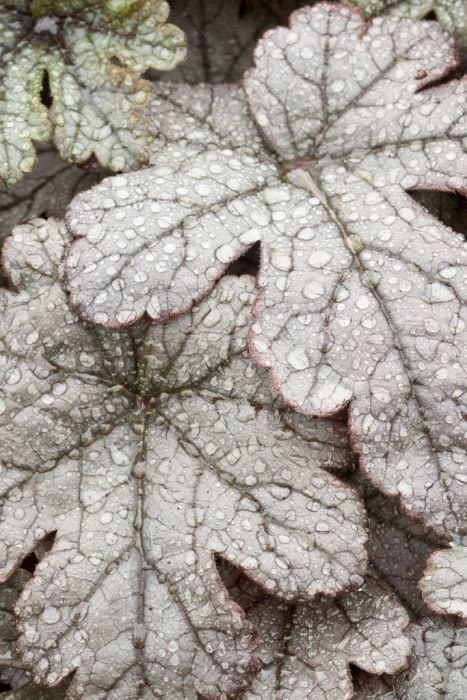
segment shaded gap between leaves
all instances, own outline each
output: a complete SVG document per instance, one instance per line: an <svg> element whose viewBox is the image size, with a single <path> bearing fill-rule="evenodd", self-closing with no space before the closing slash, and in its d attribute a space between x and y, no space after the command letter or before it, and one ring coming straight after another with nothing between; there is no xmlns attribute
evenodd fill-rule
<svg viewBox="0 0 467 700"><path fill-rule="evenodd" d="M42 76L42 83L40 93L40 100L43 105L48 109L52 106L53 102L53 97L51 91L50 81L48 71L44 69Z"/></svg>
<svg viewBox="0 0 467 700"><path fill-rule="evenodd" d="M51 549L55 540L56 535L56 531L48 534L37 544L35 549L24 558L21 564L21 567L33 575L38 563Z"/></svg>
<svg viewBox="0 0 467 700"><path fill-rule="evenodd" d="M256 277L259 271L260 259L260 243L256 242L253 246L248 249L244 254L231 263L226 269L224 274L238 276L248 274Z"/></svg>
<svg viewBox="0 0 467 700"><path fill-rule="evenodd" d="M246 16L248 12L249 12L251 8L249 6L248 0L240 0L238 10L238 16L240 19Z"/></svg>
<svg viewBox="0 0 467 700"><path fill-rule="evenodd" d="M427 211L438 219L444 224L462 235L467 239L467 198L455 192L448 192L421 190L415 190L407 192L417 203L422 205Z"/></svg>

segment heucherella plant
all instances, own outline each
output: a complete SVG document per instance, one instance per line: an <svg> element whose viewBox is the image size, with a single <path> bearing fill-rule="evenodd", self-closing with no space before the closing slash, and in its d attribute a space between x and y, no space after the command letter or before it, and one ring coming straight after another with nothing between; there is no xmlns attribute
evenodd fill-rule
<svg viewBox="0 0 467 700"><path fill-rule="evenodd" d="M31 171L36 161L35 143L52 139L63 158L74 163L82 163L94 156L104 166L114 171L126 170L144 162L152 137L141 110L153 91L153 85L139 76L149 68L168 71L185 58L184 32L166 22L169 10L165 0L32 0L3 0L0 4L0 176L9 186L17 183L25 173Z"/></svg>
<svg viewBox="0 0 467 700"><path fill-rule="evenodd" d="M0 153L8 176L0 187L1 238L18 225L3 246L0 290L0 700L455 700L466 697L467 578L466 349L467 247L462 213L467 191L467 79L449 79L459 56L454 39L435 22L397 17L397 13L420 5L418 2L386 3L395 12L367 22L358 9L325 2L297 10L298 0L174 0L171 18L186 34L192 53L166 80L156 70L175 66L185 54L182 30L167 24L168 5L160 0L35 0L3 3L6 50L0 53L4 76L17 69L19 56L30 56L0 104ZM13 189L7 185L29 168L36 141L55 140L66 164L49 144L38 144L38 166ZM149 158L150 167L102 180L104 167L129 171ZM14 136L20 150L2 149L2 133ZM31 109L17 109L17 96ZM448 0L429 4L433 12Z"/></svg>
<svg viewBox="0 0 467 700"><path fill-rule="evenodd" d="M177 123L160 113L161 146L154 168L107 180L73 200L66 219L76 240L66 261L72 304L89 320L112 327L133 323L145 314L158 321L185 311L211 288L224 269L255 242L261 242L259 285L249 337L250 350L259 365L268 368L273 385L290 405L304 414L328 415L348 406L351 440L362 470L385 494L398 495L408 513L422 520L453 546L433 558L422 584L425 596L438 610L467 616L466 555L467 516L465 318L467 249L463 238L434 218L409 195L413 189L467 192L467 80L430 87L456 64L455 42L436 24L385 16L366 24L356 10L326 3L294 12L289 25L268 32L256 47L255 65L244 77L243 88L184 88L178 103L191 103Z"/></svg>

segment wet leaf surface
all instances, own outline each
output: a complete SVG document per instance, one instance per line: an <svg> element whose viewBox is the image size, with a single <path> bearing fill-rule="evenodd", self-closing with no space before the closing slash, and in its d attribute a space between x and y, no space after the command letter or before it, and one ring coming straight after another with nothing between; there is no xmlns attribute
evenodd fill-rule
<svg viewBox="0 0 467 700"><path fill-rule="evenodd" d="M152 93L152 85L138 76L150 67L163 71L172 68L185 58L184 34L173 25L167 24L168 4L162 0L139 0L120 4L121 13L112 9L112 5L85 1L71 2L36 1L31 4L12 0L0 2L0 177L10 186L15 185L25 173L31 172L36 161L35 142L53 141L64 160L82 164L94 155L103 166L115 171L126 170L145 162L152 136L142 115L142 108Z"/></svg>
<svg viewBox="0 0 467 700"><path fill-rule="evenodd" d="M352 4L359 6L370 16L387 12L420 20L428 15L434 15L444 28L455 35L461 45L467 47L467 5L464 0L352 0Z"/></svg>
<svg viewBox="0 0 467 700"><path fill-rule="evenodd" d="M41 216L46 218L53 217L61 218L72 198L79 192L89 188L101 180L103 176L103 171L90 171L65 163L52 148L44 148L39 151L36 165L33 171L24 177L20 183L14 188L8 188L0 182L0 239L2 240L10 234L14 226L34 217Z"/></svg>
<svg viewBox="0 0 467 700"><path fill-rule="evenodd" d="M0 525L2 579L49 533L57 531L51 550L39 561L16 606L20 633L17 649L39 683L55 684L76 669L67 698L122 700L144 693L194 700L198 692L217 699L242 687L255 670L255 632L241 608L231 599L219 577L213 558L216 553L238 566L266 590L288 600L308 600L320 592L333 595L358 581L366 568L364 512L356 493L325 470L342 470L350 459L344 423L296 416L272 392L266 376L246 356L246 336L255 283L253 277L225 277L210 295L189 314L162 325L141 324L131 329L111 331L82 324L69 307L62 277L62 258L68 240L63 223L38 219L18 228L5 245L5 267L17 292L1 291L1 370L0 419L2 507Z"/></svg>
<svg viewBox="0 0 467 700"><path fill-rule="evenodd" d="M302 700L308 698L315 700L346 700L353 697L353 688L349 668L351 663L372 673L392 673L404 667L409 653L409 641L404 631L408 623L408 618L402 606L376 580L369 578L355 591L343 595L334 600L317 600L315 604L291 606L278 603L259 589L253 587L248 579L229 568L224 567L221 571L231 593L247 611L249 617L257 626L260 636L259 654L262 667L249 689L239 696L244 700L265 700L270 697L279 700Z"/></svg>
<svg viewBox="0 0 467 700"><path fill-rule="evenodd" d="M467 652L467 628L445 622L428 619L418 625L414 625L409 628L414 650L408 670L395 678L372 679L355 694L355 700L437 700L441 697L451 700L467 697L467 681L465 673Z"/></svg>
<svg viewBox="0 0 467 700"><path fill-rule="evenodd" d="M388 498L379 493L368 484L360 482L358 486L367 510L369 531L368 554L371 569L377 577L381 579L387 587L395 593L413 620L430 613L423 600L418 585L423 574L429 557L442 543L429 531L420 524L409 519L401 512L395 499Z"/></svg>
<svg viewBox="0 0 467 700"><path fill-rule="evenodd" d="M72 203L66 220L76 240L67 262L73 303L85 317L105 325L130 324L145 315L160 320L183 312L208 291L230 263L261 240L259 286L249 344L257 363L269 369L272 381L290 405L307 415L331 414L348 405L352 445L360 457L361 469L381 491L400 498L405 509L461 550L467 520L465 322L467 248L463 238L434 217L410 195L415 189L466 192L467 152L466 80L428 87L446 74L455 63L454 41L435 24L385 16L365 25L359 13L343 6L322 4L293 13L290 26L268 32L256 47L255 66L245 77L246 105L240 88L182 88L159 121L162 147L155 168L107 180ZM190 101L191 105L179 127L170 118L172 108Z"/></svg>

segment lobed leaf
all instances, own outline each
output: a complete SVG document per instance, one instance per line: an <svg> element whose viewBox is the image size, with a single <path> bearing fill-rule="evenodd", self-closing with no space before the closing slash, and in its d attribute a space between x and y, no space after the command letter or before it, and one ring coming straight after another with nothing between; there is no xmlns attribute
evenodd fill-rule
<svg viewBox="0 0 467 700"><path fill-rule="evenodd" d="M348 404L352 442L365 473L383 492L400 497L405 509L454 543L461 543L467 519L465 389L465 315L467 249L463 238L439 222L409 195L409 191L433 189L466 192L467 153L466 80L429 87L455 64L454 41L435 24L383 16L366 25L358 11L325 3L293 13L290 28L280 27L267 33L256 49L255 66L245 77L244 86L250 112L256 124L256 138L250 139L253 124L236 88L192 88L192 105L179 128L170 125L170 107L160 120L163 147L155 168L108 180L73 201L66 219L76 241L67 260L72 302L86 318L112 327L135 322L145 314L158 320L182 313L207 292L229 264L255 243L261 241L260 285L250 337L250 348L257 362L270 370L273 383L292 407L305 414L328 415ZM175 96L174 106L188 102L188 87ZM185 131L189 123L196 126L192 134Z"/></svg>
<svg viewBox="0 0 467 700"><path fill-rule="evenodd" d="M62 157L74 163L83 163L94 155L102 165L113 170L125 170L145 162L152 136L142 115L142 108L153 91L150 83L139 78L140 74L150 67L160 70L170 69L185 57L185 48L182 31L167 23L168 5L164 0L143 0L114 7L114 3L36 1L25 9L10 2L0 3L2 17L0 27L0 104L0 175L8 185L15 185L25 172L30 172L36 160L34 142L47 140L52 137ZM45 75L50 88L51 107L46 107L40 99Z"/></svg>
<svg viewBox="0 0 467 700"><path fill-rule="evenodd" d="M369 531L368 552L370 568L374 575L385 583L387 587L395 593L413 620L430 613L423 601L418 586L430 555L443 544L420 524L411 520L401 513L396 502L378 493L368 485L359 481L359 491L363 498L368 515L368 527Z"/></svg>
<svg viewBox="0 0 467 700"><path fill-rule="evenodd" d="M219 699L243 687L255 669L255 634L242 609L231 599L219 577L213 555L219 555L238 566L267 590L289 600L307 600L319 593L334 594L354 584L365 568L363 512L357 494L321 467L342 468L349 458L344 424L303 418L299 428L246 354L246 336L255 281L249 277L226 277L191 314L158 326L143 324L129 330L107 331L81 323L69 307L62 277L62 262L68 240L61 222L36 220L17 228L5 247L5 265L17 292L1 291L0 483L1 494L0 547L3 580L7 578L21 559L48 533L57 532L51 551L43 557L16 605L20 630L19 653L33 671L35 681L52 686L76 669L66 698L117 699L136 697L142 687L172 699L195 700L197 693Z"/></svg>
<svg viewBox="0 0 467 700"><path fill-rule="evenodd" d="M369 578L356 590L329 601L318 600L315 604L291 606L282 604L254 589L245 577L235 579L231 571L222 572L231 592L247 611L260 633L260 656L262 667L252 684L240 697L244 700L262 700L272 697L282 700L301 700L306 697L315 700L345 700L354 697L353 686L349 670L350 663L373 674L392 673L405 666L410 650L409 640L404 631L408 623L407 615L398 602L375 580Z"/></svg>
<svg viewBox="0 0 467 700"><path fill-rule="evenodd" d="M14 606L21 590L30 578L30 574L25 569L19 568L8 581L0 587L0 654L1 658L0 673L1 682L9 684L11 691L0 692L0 700L62 700L65 696L67 681L58 688L44 690L29 682L29 678L16 658L15 651L15 642L18 636L14 615Z"/></svg>

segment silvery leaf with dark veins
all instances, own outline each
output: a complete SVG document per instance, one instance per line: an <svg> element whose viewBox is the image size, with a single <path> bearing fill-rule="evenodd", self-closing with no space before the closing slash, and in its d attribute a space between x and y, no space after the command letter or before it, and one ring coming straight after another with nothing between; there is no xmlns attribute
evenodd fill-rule
<svg viewBox="0 0 467 700"><path fill-rule="evenodd" d="M199 693L219 700L243 687L256 669L255 633L243 610L232 600L219 577L213 556L220 555L239 567L266 590L288 600L311 600L318 592L332 595L357 584L366 568L364 512L357 494L324 468L342 468L350 460L345 426L334 421L301 417L298 427L288 406L272 394L267 378L246 356L246 338L255 286L253 277L225 277L191 313L161 325L141 324L131 329L109 331L82 323L71 309L63 279L63 256L69 240L63 222L36 219L17 229L4 246L5 266L16 291L0 290L0 495L0 562L4 581L48 533L57 532L52 548L41 560L15 606L20 632L18 652L38 683L52 686L75 670L67 699L124 700L137 697L194 700Z"/></svg>
<svg viewBox="0 0 467 700"><path fill-rule="evenodd" d="M467 192L467 79L430 87L456 64L455 41L436 24L386 16L366 24L358 10L325 3L293 13L289 26L269 31L256 47L255 67L244 76L245 104L240 88L193 88L191 106L180 128L169 125L169 112L161 117L161 148L154 168L110 179L73 201L66 220L76 240L67 261L72 302L86 318L111 326L132 323L144 315L161 320L185 311L208 291L230 263L258 241L262 242L259 284L249 345L257 363L269 369L272 381L288 403L305 414L327 415L349 404L349 423L354 450L360 455L361 468L380 490L400 497L405 509L452 542L457 574L464 576L467 506L466 336L467 250L464 239L435 218L408 194L414 189ZM450 611L466 612L456 584L439 605ZM187 88L176 97L182 103L187 100ZM200 125L187 133L184 124Z"/></svg>

